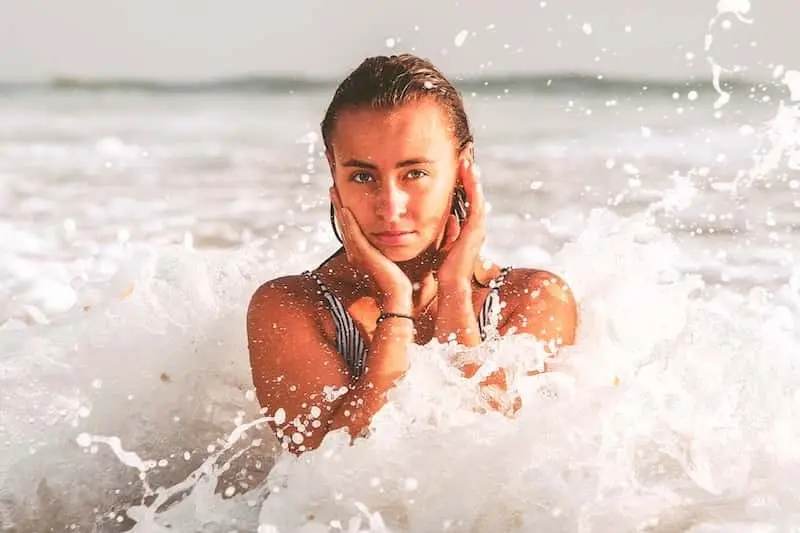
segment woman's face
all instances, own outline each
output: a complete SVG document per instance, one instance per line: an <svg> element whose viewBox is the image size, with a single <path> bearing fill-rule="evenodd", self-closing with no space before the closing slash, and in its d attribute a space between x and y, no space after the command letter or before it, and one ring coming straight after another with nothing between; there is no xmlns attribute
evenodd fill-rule
<svg viewBox="0 0 800 533"><path fill-rule="evenodd" d="M332 153L328 154L335 185L343 206L350 209L368 241L390 259L397 262L413 259L438 243L451 208L452 195L457 180L458 156L450 122L446 114L435 101L425 99L388 110L361 108L344 110L337 118L332 137Z"/></svg>

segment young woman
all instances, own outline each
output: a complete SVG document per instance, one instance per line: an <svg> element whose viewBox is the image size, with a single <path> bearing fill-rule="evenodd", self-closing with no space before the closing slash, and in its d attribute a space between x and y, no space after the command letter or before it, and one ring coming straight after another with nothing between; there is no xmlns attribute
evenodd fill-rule
<svg viewBox="0 0 800 533"><path fill-rule="evenodd" d="M553 273L533 269L504 267L484 262L479 255L485 236L484 196L474 160L473 139L460 94L430 62L411 55L366 58L337 88L321 126L332 182L330 193L332 226L343 247L315 270L266 282L253 295L248 312L248 333L252 374L260 404L275 421L270 425L285 448L297 454L317 447L327 432L345 427L353 437L363 435L372 416L384 405L386 393L408 368L408 343L455 342L468 347L478 345L489 332L531 334L554 350L574 340L577 308L568 286ZM504 376L496 374L489 380L502 387ZM463 368L468 377L478 368Z"/></svg>

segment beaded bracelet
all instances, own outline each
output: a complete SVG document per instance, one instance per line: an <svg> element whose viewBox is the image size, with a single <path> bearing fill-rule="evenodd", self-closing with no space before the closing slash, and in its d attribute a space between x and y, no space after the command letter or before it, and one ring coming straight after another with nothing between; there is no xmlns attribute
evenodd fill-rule
<svg viewBox="0 0 800 533"><path fill-rule="evenodd" d="M389 318L404 318L412 321L413 324L414 320L414 317L405 314L389 312L385 312L380 314L376 321L376 325Z"/></svg>

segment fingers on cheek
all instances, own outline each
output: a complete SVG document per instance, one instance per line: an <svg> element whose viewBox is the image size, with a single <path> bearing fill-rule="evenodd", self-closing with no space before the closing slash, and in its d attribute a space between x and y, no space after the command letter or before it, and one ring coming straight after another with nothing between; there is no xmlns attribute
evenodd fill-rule
<svg viewBox="0 0 800 533"><path fill-rule="evenodd" d="M457 225L458 223L456 215L449 215L445 227L445 231L447 236L451 236L453 232L457 230Z"/></svg>
<svg viewBox="0 0 800 533"><path fill-rule="evenodd" d="M460 233L460 229L459 224L457 219L454 215L448 224L447 238L447 242L450 243L454 242L458 237Z"/></svg>
<svg viewBox="0 0 800 533"><path fill-rule="evenodd" d="M342 209L342 214L341 218L345 228L348 232L352 233L352 219L350 214L345 208L343 211Z"/></svg>

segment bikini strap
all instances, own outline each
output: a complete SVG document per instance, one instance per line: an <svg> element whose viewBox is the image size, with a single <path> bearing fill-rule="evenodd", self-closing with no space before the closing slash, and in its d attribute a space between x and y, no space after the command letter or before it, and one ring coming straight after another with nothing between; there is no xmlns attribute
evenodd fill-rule
<svg viewBox="0 0 800 533"><path fill-rule="evenodd" d="M318 286L318 294L322 294L324 300L331 314L335 329L335 341L337 350L342 355L355 378L359 377L364 372L367 349L365 343L354 321L339 298L329 290L316 273L312 271L305 271L303 275L312 278Z"/></svg>
<svg viewBox="0 0 800 533"><path fill-rule="evenodd" d="M478 316L478 323L480 336L483 341L491 334L496 334L499 322L502 305L499 294L500 288L504 285L506 278L512 267L508 266L503 268L498 276L489 281L488 286L490 290L485 299Z"/></svg>
<svg viewBox="0 0 800 533"><path fill-rule="evenodd" d="M507 275L509 274L513 267L509 266L501 268L500 274L496 277L489 281L488 286L493 290L499 290L500 286L501 288L505 282Z"/></svg>
<svg viewBox="0 0 800 533"><path fill-rule="evenodd" d="M317 285L318 289L318 294L320 293L324 295L330 294L330 292L326 285L324 284L316 273L316 272L309 270L302 272L302 276L309 277L315 281Z"/></svg>

